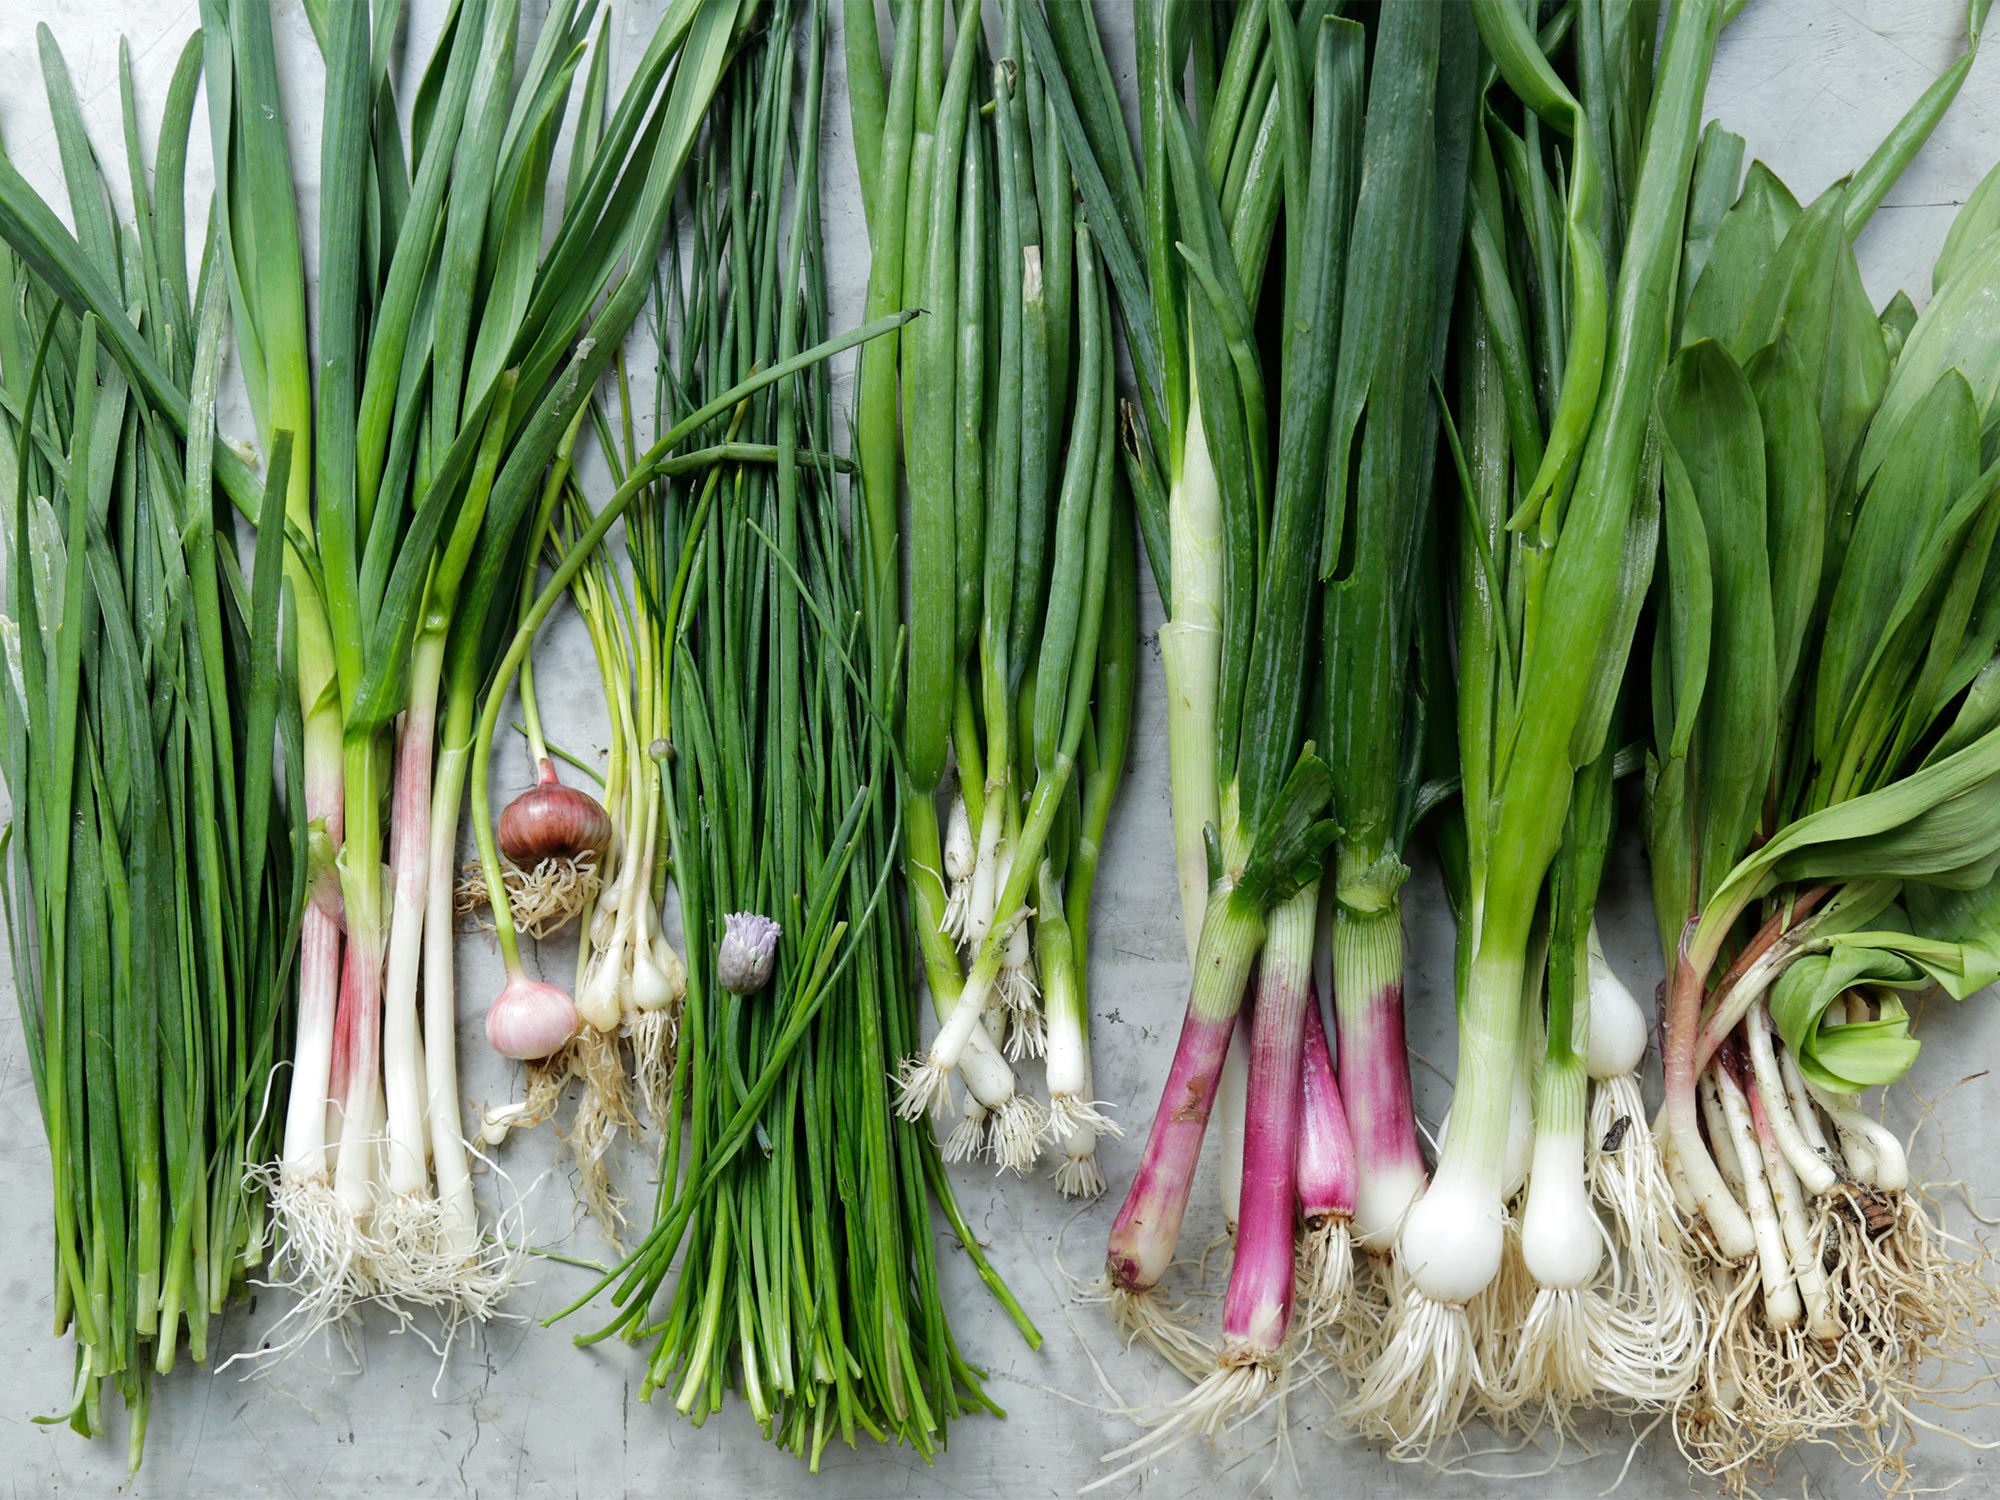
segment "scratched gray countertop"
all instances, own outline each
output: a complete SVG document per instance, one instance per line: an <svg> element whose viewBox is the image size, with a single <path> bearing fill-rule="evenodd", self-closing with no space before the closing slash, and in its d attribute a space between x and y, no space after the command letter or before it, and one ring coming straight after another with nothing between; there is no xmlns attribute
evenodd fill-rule
<svg viewBox="0 0 2000 1500"><path fill-rule="evenodd" d="M634 1404L641 1354L619 1345L582 1351L531 1321L575 1295L584 1273L544 1260L514 1297L512 1320L440 1357L421 1340L369 1319L353 1345L299 1355L260 1378L182 1368L156 1387L140 1495L761 1496L801 1482L801 1465L764 1443L739 1405L694 1430L668 1409ZM1048 1185L959 1168L955 1182L971 1223L1047 1338L1030 1352L987 1299L949 1234L939 1235L947 1297L961 1341L1010 1417L962 1421L934 1467L897 1448L830 1449L813 1489L833 1500L883 1495L1066 1496L1103 1471L1098 1456L1133 1436L1114 1404L1175 1388L1145 1356L1125 1350L1066 1278L1093 1269L1169 1058L1187 983L1171 851L1157 599L1146 581L1139 728L1099 887L1092 968L1098 1084L1135 1130L1100 1149L1115 1191L1079 1213ZM1804 199L1855 165L1960 48L1964 0L1752 0L1721 41L1707 104ZM0 1013L0 1216L11 1252L0 1275L0 1480L12 1495L110 1494L124 1483L123 1441L92 1442L29 1421L65 1400L72 1353L49 1329L49 1169L9 984ZM1110 1495L1327 1494L1350 1497L1483 1494L1501 1487L1489 1474L1544 1472L1513 1489L1541 1496L1629 1495L1682 1495L1692 1488L1668 1432L1655 1432L1626 1467L1631 1432L1605 1424L1559 1457L1489 1454L1447 1474L1394 1463L1340 1432L1321 1399L1294 1400L1289 1449L1187 1447L1109 1488ZM44 193L55 190L55 148L40 90L34 24L45 20L59 37L100 153L118 164L117 38L128 37L149 150L171 66L198 19L194 0L0 0L0 135L16 164ZM1866 282L1878 306L1899 286L1925 302L1931 262L1957 207L2000 154L2000 59L1981 58L1945 123L1872 222L1859 247ZM1917 1160L1951 1149L1934 1177L1960 1179L1974 1202L1994 1209L2000 1176L1989 1123L2000 1085L1980 1075L1982 1049L2000 1044L2000 1020L1986 998L1929 1007L1916 1085L1939 1103ZM1452 1063L1451 932L1434 872L1420 868L1407 894L1411 1030L1419 1108L1433 1122L1445 1106ZM828 79L825 211L835 327L858 321L867 259L839 68ZM530 1239L587 1258L606 1254L593 1227L578 1223L546 1131L508 1142L502 1161L529 1195ZM605 720L584 632L563 617L540 644L545 715L566 739L599 747ZM309 248L320 128L317 58L298 0L273 0ZM1605 936L1612 960L1637 994L1651 993L1659 965L1640 857L1627 840L1608 879ZM480 1016L500 971L488 938L462 938L463 1092L486 1103L510 1097L514 1072L481 1043ZM1926 1440L1912 1482L1972 1497L2000 1495L2000 1461L1958 1442ZM1797 1456L1772 1483L1771 1494L1864 1495L1873 1487L1827 1452ZM215 1339L222 1352L252 1348L284 1305L281 1292L233 1303ZM612 0L617 67L627 70L662 8L662 0ZM1131 18L1119 0L1099 0L1114 73L1131 96ZM444 0L409 0L405 57L424 56L445 9ZM1210 1167L1199 1186L1184 1243L1197 1246L1220 1228ZM1946 1419L1970 1440L2000 1440L2000 1415L1981 1410ZM512 736L494 772L501 795L529 779ZM560 979L573 973L570 947L550 943L530 959ZM208 191L207 136L198 117L189 184ZM1893 1099L1889 1117L1908 1129L1921 1106ZM240 436L251 431L239 394L224 420ZM524 28L538 22L546 0L527 0Z"/></svg>

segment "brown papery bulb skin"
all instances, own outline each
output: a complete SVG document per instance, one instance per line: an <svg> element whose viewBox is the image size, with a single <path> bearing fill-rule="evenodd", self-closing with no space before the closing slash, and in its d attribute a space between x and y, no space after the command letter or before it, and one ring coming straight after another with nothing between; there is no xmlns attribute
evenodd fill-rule
<svg viewBox="0 0 2000 1500"><path fill-rule="evenodd" d="M612 831L609 817L602 806L587 793L561 784L549 758L540 759L537 785L515 798L500 815L497 832L499 846L508 859L520 868L531 870L546 858L576 859L587 853L601 856L609 844Z"/></svg>

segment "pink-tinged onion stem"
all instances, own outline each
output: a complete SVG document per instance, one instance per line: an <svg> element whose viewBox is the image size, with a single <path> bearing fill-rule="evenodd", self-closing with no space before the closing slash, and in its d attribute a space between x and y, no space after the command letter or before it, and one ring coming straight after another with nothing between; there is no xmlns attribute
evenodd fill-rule
<svg viewBox="0 0 2000 1500"><path fill-rule="evenodd" d="M414 653L410 695L401 730L393 795L390 858L393 888L384 997L384 1073L390 1149L387 1174L393 1191L418 1194L428 1186L425 1084L417 1000L428 889L433 748L444 640L440 634L426 633Z"/></svg>
<svg viewBox="0 0 2000 1500"><path fill-rule="evenodd" d="M1410 1203L1424 1187L1425 1172L1416 1131L1403 1013L1403 949L1399 900L1393 896L1371 910L1341 898L1336 907L1333 941L1339 1092L1346 1105L1356 1162L1354 1213L1357 1238L1372 1249L1387 1250Z"/></svg>
<svg viewBox="0 0 2000 1500"><path fill-rule="evenodd" d="M1114 1289L1143 1293L1158 1283L1172 1259L1223 1065L1249 973L1264 936L1264 918L1252 902L1236 900L1232 891L1220 890L1212 897L1203 928L1189 1004L1167 1083L1150 1131L1142 1161L1112 1229L1107 1252L1107 1275Z"/></svg>
<svg viewBox="0 0 2000 1500"><path fill-rule="evenodd" d="M336 1005L341 973L342 931L336 916L308 900L301 919L297 1032L283 1152L286 1176L303 1180L323 1176L327 1169L326 1112L335 1085ZM342 843L344 816L339 716L319 715L309 721L305 795L307 816L320 824L335 851Z"/></svg>
<svg viewBox="0 0 2000 1500"><path fill-rule="evenodd" d="M1665 1045L1663 1058L1664 1108L1674 1163L1702 1211L1724 1255L1736 1260L1748 1255L1755 1246L1751 1225L1729 1189L1701 1137L1696 1110L1697 1050L1705 968L1690 956L1685 934L1667 992Z"/></svg>
<svg viewBox="0 0 2000 1500"><path fill-rule="evenodd" d="M1351 1218L1356 1205L1358 1164L1353 1134L1337 1080L1315 986L1309 990L1305 1008L1297 1161L1297 1192L1300 1216L1309 1227L1331 1218Z"/></svg>
<svg viewBox="0 0 2000 1500"><path fill-rule="evenodd" d="M1318 891L1315 883L1273 911L1258 981L1251 1037L1242 1194L1236 1249L1223 1314L1224 1351L1240 1359L1244 1353L1276 1354L1289 1328L1295 1289L1294 1214L1306 1012L1311 991L1310 960Z"/></svg>

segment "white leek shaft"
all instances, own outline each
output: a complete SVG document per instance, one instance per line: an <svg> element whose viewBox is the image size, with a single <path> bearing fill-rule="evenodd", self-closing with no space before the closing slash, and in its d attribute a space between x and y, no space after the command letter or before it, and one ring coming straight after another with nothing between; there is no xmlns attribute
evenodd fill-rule
<svg viewBox="0 0 2000 1500"><path fill-rule="evenodd" d="M1804 1310L1806 1331L1813 1337L1827 1342L1840 1336L1840 1323L1834 1311L1821 1248L1804 1207L1800 1181L1775 1138L1775 1132L1759 1132L1759 1144L1790 1264Z"/></svg>
<svg viewBox="0 0 2000 1500"><path fill-rule="evenodd" d="M1901 1143L1887 1127L1858 1109L1849 1097L1821 1089L1807 1080L1806 1087L1811 1096L1827 1113L1843 1136L1857 1139L1873 1159L1873 1169L1868 1178L1872 1185L1885 1191L1903 1191L1909 1184L1907 1155Z"/></svg>
<svg viewBox="0 0 2000 1500"><path fill-rule="evenodd" d="M983 941L992 924L996 900L1011 868L1011 850L1003 854L1000 843L1001 810L998 798L989 797L987 811L981 822L965 919L965 942L974 948Z"/></svg>
<svg viewBox="0 0 2000 1500"><path fill-rule="evenodd" d="M389 1130L388 1186L394 1194L418 1194L428 1189L425 1093L417 1008L417 992L428 891L433 746L437 699L445 646L443 633L426 631L413 651L409 700L402 727L395 775L390 856L393 888L383 1006L384 1049L383 1064Z"/></svg>
<svg viewBox="0 0 2000 1500"><path fill-rule="evenodd" d="M341 926L335 916L308 900L301 921L299 957L299 1011L283 1149L283 1172L287 1180L323 1180L328 1170L328 1112L342 944ZM306 718L305 789L307 815L321 820L334 849L340 845L343 825L341 728L338 713L315 713Z"/></svg>
<svg viewBox="0 0 2000 1500"><path fill-rule="evenodd" d="M1808 1143L1824 1158L1833 1159L1832 1147L1821 1127L1818 1113L1809 1095L1795 1059L1789 1049L1779 1054L1780 1070L1783 1078L1785 1095L1794 1119Z"/></svg>

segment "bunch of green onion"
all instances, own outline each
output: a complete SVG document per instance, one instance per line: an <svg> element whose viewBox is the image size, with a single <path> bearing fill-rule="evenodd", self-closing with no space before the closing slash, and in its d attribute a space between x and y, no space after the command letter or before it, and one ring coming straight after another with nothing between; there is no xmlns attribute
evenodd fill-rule
<svg viewBox="0 0 2000 1500"><path fill-rule="evenodd" d="M907 1119L947 1110L954 1072L965 1088L964 1112L945 1143L948 1160L987 1154L1004 1167L1026 1172L1048 1142L1062 1151L1055 1178L1066 1194L1100 1192L1096 1139L1118 1129L1093 1096L1083 929L1130 725L1136 628L1135 558L1116 466L1115 363L1108 292L1095 222L1076 215L1069 144L1021 29L1032 4L1001 6L1005 54L989 68L976 7L951 32L942 0L927 0L902 11L886 77L871 9L848 6L857 153L868 195L873 310L917 301L930 313L893 347L886 340L863 353L855 447L872 543L891 564L873 580L878 651L891 651L899 454L908 482L909 605L901 748L904 860L916 936L941 1027L927 1049L904 1064L899 1108ZM1020 1086L1010 1062L1046 1058L1047 1108ZM953 765L957 780L941 837L936 799Z"/></svg>
<svg viewBox="0 0 2000 1500"><path fill-rule="evenodd" d="M104 1430L107 1387L128 1407L130 1462L136 1471L146 1435L151 1374L171 1371L183 1340L197 1363L207 1363L209 1320L266 1251L265 1197L253 1171L268 1157L284 1092L271 1073L291 1031L287 993L306 881L307 831L298 795L302 730L283 639L297 624L274 547L247 570L238 552L232 503L253 520L278 527L294 452L288 433L274 445L264 486L215 438L214 415L227 326L227 297L214 238L206 237L191 294L185 245L184 169L201 57L191 42L172 77L149 185L127 51L120 50L120 100L135 222L116 224L63 57L45 27L38 36L75 238L0 154L0 492L5 492L0 761L13 807L4 890L14 979L53 1174L55 1329L76 1334L75 1385L60 1419L87 1435Z"/></svg>

